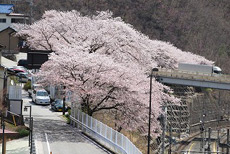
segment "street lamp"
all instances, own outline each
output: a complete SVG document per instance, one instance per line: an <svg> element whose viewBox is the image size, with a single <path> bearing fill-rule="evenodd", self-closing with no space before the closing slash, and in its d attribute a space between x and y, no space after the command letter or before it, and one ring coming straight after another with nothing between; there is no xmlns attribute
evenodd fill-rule
<svg viewBox="0 0 230 154"><path fill-rule="evenodd" d="M32 146L32 139L31 130L32 132L31 125L31 117L32 107L30 106L24 106L24 111L27 112L28 108L30 108L30 112L29 119L30 119L29 124L29 146Z"/></svg>
<svg viewBox="0 0 230 154"><path fill-rule="evenodd" d="M149 114L148 129L148 149L147 154L150 154L150 142L151 138L150 134L151 122L151 111L152 113L151 109L152 97L152 81L153 73L154 71L158 71L158 69L157 68L153 68L151 71L150 78L150 85L149 100Z"/></svg>

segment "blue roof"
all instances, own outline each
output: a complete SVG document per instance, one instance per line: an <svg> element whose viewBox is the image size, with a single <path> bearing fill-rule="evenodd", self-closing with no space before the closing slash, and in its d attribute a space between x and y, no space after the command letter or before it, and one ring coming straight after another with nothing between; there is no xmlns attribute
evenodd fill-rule
<svg viewBox="0 0 230 154"><path fill-rule="evenodd" d="M13 12L13 6L15 5L11 4L0 4L0 13L3 14L8 14L12 12Z"/></svg>

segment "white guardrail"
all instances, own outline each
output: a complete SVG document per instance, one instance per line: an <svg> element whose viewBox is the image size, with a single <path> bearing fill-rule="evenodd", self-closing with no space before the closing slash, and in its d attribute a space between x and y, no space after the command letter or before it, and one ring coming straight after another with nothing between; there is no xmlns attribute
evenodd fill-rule
<svg viewBox="0 0 230 154"><path fill-rule="evenodd" d="M71 114L70 118L71 120L71 124L77 127L83 131L85 133L112 151L113 151L120 154L142 154L142 153L127 137L120 133L114 130L101 122L82 112L78 109L76 108L72 108L71 110Z"/></svg>
<svg viewBox="0 0 230 154"><path fill-rule="evenodd" d="M183 71L175 70L163 69L159 69L159 71L153 72L153 75L156 76L162 76L175 78L190 79L195 80L199 80L215 82L230 83L230 75L218 74L209 74L193 72Z"/></svg>

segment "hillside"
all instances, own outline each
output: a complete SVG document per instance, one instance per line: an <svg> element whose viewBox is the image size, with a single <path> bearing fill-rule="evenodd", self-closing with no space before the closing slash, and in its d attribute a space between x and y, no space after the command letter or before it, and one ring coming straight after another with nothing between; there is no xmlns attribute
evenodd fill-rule
<svg viewBox="0 0 230 154"><path fill-rule="evenodd" d="M95 13L95 11L110 10L114 13L114 16L119 16L123 18L125 22L132 24L136 29L147 35L151 38L170 42L180 49L194 53L205 57L210 60L215 61L217 65L223 69L225 73L230 73L230 69L228 66L230 63L229 59L230 53L230 8L229 0L214 0L198 1L190 0L186 1L182 0L108 0L42 0L35 0L33 8L33 15L35 20L39 19L45 10L55 9L62 10L72 10L74 9L84 14L88 14ZM30 11L28 3L17 2L16 11L29 14Z"/></svg>

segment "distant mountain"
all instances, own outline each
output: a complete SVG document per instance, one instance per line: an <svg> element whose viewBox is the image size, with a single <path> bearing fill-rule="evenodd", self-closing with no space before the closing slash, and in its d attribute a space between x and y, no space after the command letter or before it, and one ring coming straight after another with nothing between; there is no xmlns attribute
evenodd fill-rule
<svg viewBox="0 0 230 154"><path fill-rule="evenodd" d="M221 67L225 73L230 73L230 63L229 59L230 53L230 5L229 0L200 0L198 1L192 0L117 0L35 0L33 7L33 16L35 20L40 18L44 11L52 9L61 10L76 10L84 14L91 14L96 12L94 11L111 10L114 14L114 16L120 16L128 23L132 24L137 29L147 35L151 38L170 42L182 50L187 51L204 56L208 59L215 61L217 65ZM29 3L23 2L17 2L15 9L19 12L29 14L30 12Z"/></svg>

